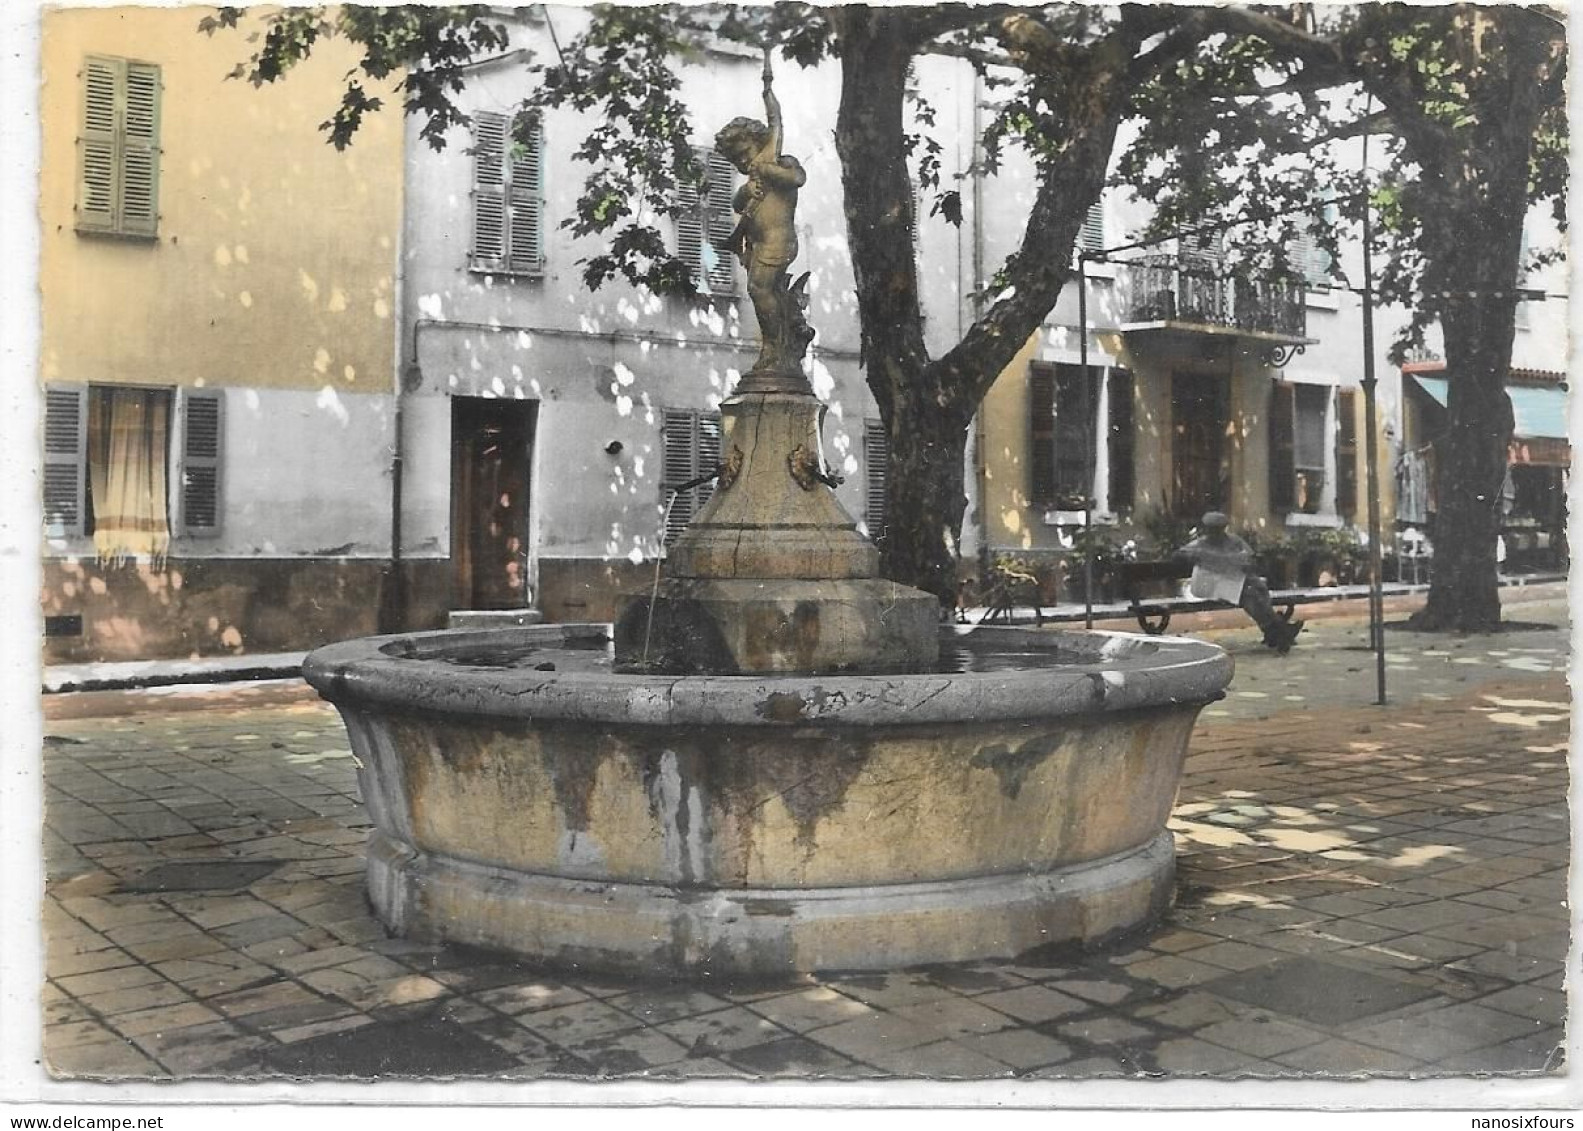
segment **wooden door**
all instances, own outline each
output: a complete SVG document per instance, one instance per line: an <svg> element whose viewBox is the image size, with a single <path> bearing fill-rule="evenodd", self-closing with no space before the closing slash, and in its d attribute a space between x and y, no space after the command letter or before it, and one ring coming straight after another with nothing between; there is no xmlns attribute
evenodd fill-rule
<svg viewBox="0 0 1583 1131"><path fill-rule="evenodd" d="M468 397L452 397L452 558L455 569L455 606L475 610L522 608L532 604L529 580L529 495L531 458L536 402Z"/></svg>
<svg viewBox="0 0 1583 1131"><path fill-rule="evenodd" d="M1226 439L1229 422L1229 400L1225 376L1175 374L1172 383L1173 429L1172 443L1173 509L1176 517L1196 520L1207 511L1225 509L1229 491Z"/></svg>

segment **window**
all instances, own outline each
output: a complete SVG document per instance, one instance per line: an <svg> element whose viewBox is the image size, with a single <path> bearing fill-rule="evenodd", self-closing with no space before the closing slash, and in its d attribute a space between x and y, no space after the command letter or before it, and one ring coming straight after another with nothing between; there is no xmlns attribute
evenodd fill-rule
<svg viewBox="0 0 1583 1131"><path fill-rule="evenodd" d="M732 296L738 293L734 254L719 247L728 240L735 228L733 204L735 170L724 158L711 151L698 151L696 158L706 173L703 187L684 183L678 190L680 211L677 218L677 255L687 264L699 292L706 295Z"/></svg>
<svg viewBox="0 0 1583 1131"><path fill-rule="evenodd" d="M178 397L169 389L97 385L85 387L55 386L46 390L45 425L44 509L47 532L52 538L91 537L100 558L159 557L167 551L173 527L186 536L215 535L220 530L222 406L219 392L183 390ZM173 522L169 470L173 450L178 456L176 511ZM172 427L173 411L180 428Z"/></svg>
<svg viewBox="0 0 1583 1131"><path fill-rule="evenodd" d="M160 96L160 67L118 58L89 56L84 61L82 113L78 143L77 231L152 239L157 234L158 200Z"/></svg>
<svg viewBox="0 0 1583 1131"><path fill-rule="evenodd" d="M1071 365L1034 365L1030 374L1030 470L1029 499L1033 504L1079 510L1093 488L1088 479L1090 463L1085 451L1092 433L1084 426L1082 367ZM1089 366L1088 405L1090 422L1098 422L1099 384L1104 368Z"/></svg>
<svg viewBox="0 0 1583 1131"><path fill-rule="evenodd" d="M1332 389L1327 385L1278 383L1273 388L1270 416L1270 505L1272 510L1310 514L1320 513L1327 479L1327 441L1330 435L1328 416Z"/></svg>
<svg viewBox="0 0 1583 1131"><path fill-rule="evenodd" d="M1314 232L1319 220L1304 217L1299 222L1302 229L1294 238L1287 250L1287 259L1293 274L1311 290L1327 290L1331 287L1334 273L1334 260L1330 253L1322 247ZM1323 209L1323 223L1334 225L1337 215L1335 203L1327 203Z"/></svg>
<svg viewBox="0 0 1583 1131"><path fill-rule="evenodd" d="M662 427L663 469L661 506L669 508L665 512L664 544L668 547L702 508L712 494L714 484L710 482L677 491L672 502L672 491L719 466L721 451L721 426L719 413L669 409L664 411Z"/></svg>
<svg viewBox="0 0 1583 1131"><path fill-rule="evenodd" d="M1326 457L1325 452L1327 436L1326 418L1331 390L1326 386L1302 384L1295 387L1295 433L1294 437L1295 509L1303 513L1319 513L1326 479Z"/></svg>
<svg viewBox="0 0 1583 1131"><path fill-rule="evenodd" d="M870 420L864 423L864 457L866 480L866 494L864 522L869 537L877 543L882 539L885 532L886 498L888 479L889 447L888 437L883 422Z"/></svg>
<svg viewBox="0 0 1583 1131"><path fill-rule="evenodd" d="M540 120L533 114L519 113L513 117L494 112L474 113L474 220L471 265L475 270L526 275L541 274L544 264L543 135Z"/></svg>

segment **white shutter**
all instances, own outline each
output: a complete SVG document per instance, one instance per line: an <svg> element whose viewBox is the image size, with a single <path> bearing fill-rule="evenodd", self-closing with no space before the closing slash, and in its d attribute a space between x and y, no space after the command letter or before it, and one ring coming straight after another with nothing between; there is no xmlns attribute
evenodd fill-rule
<svg viewBox="0 0 1583 1131"><path fill-rule="evenodd" d="M511 272L537 274L543 268L543 138L541 125L536 117L524 115L519 117L509 150L509 171L507 249L507 267Z"/></svg>
<svg viewBox="0 0 1583 1131"><path fill-rule="evenodd" d="M708 239L703 249L704 263L704 289L715 295L734 295L737 290L735 255L721 247L729 238L735 227L733 204L734 189L734 170L728 161L716 153L711 152L706 155L707 180L702 222L706 227Z"/></svg>
<svg viewBox="0 0 1583 1131"><path fill-rule="evenodd" d="M49 532L57 536L82 534L84 529L86 469L87 401L88 390L83 387L51 386L45 392L43 488L44 519Z"/></svg>
<svg viewBox="0 0 1583 1131"><path fill-rule="evenodd" d="M118 92L123 84L125 65L121 60L90 57L85 60L83 72L83 112L79 142L79 178L76 225L80 231L115 231L121 169L118 154Z"/></svg>
<svg viewBox="0 0 1583 1131"><path fill-rule="evenodd" d="M123 234L153 237L157 232L158 206L160 80L160 69L156 66L140 63L127 63L125 69L125 111L121 160L121 208L120 229Z"/></svg>
<svg viewBox="0 0 1583 1131"><path fill-rule="evenodd" d="M190 536L212 536L219 533L221 525L221 466L223 439L223 398L218 391L183 390L182 395L182 431L180 497L182 532Z"/></svg>
<svg viewBox="0 0 1583 1131"><path fill-rule="evenodd" d="M877 541L884 535L885 527L889 450L888 437L883 423L879 421L866 421L864 427L864 456L867 494L865 504L864 522L870 538Z"/></svg>
<svg viewBox="0 0 1583 1131"><path fill-rule="evenodd" d="M499 270L505 266L507 254L507 187L506 174L507 118L498 112L479 112L473 116L474 132L473 234L471 260L473 268Z"/></svg>

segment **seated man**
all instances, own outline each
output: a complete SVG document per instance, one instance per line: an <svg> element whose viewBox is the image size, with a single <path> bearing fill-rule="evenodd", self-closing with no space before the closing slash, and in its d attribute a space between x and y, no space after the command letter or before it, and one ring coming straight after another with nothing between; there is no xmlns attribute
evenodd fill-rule
<svg viewBox="0 0 1583 1131"><path fill-rule="evenodd" d="M1253 553L1245 541L1227 531L1228 519L1224 512L1212 511L1204 515L1202 522L1203 533L1178 551L1178 555L1191 561L1194 567L1189 583L1191 595L1202 599L1223 601L1242 607L1263 630L1265 644L1283 654L1289 650L1305 622L1284 620L1275 613L1265 580L1253 572Z"/></svg>

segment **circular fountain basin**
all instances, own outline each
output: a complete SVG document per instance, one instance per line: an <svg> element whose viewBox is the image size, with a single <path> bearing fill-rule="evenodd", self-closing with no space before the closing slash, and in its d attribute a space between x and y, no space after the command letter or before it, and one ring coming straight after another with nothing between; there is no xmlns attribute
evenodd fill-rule
<svg viewBox="0 0 1583 1131"><path fill-rule="evenodd" d="M345 718L373 828L367 866L373 909L391 930L413 938L467 942L582 970L704 976L870 969L1013 956L1045 943L1097 942L1148 923L1169 905L1175 860L1167 822L1195 717L1229 682L1233 665L1222 649L1197 640L1112 633L988 629L946 638L940 672L893 675L651 676L612 671L607 625L550 625L499 630L425 633L351 641L315 650L304 664L305 677Z"/></svg>

